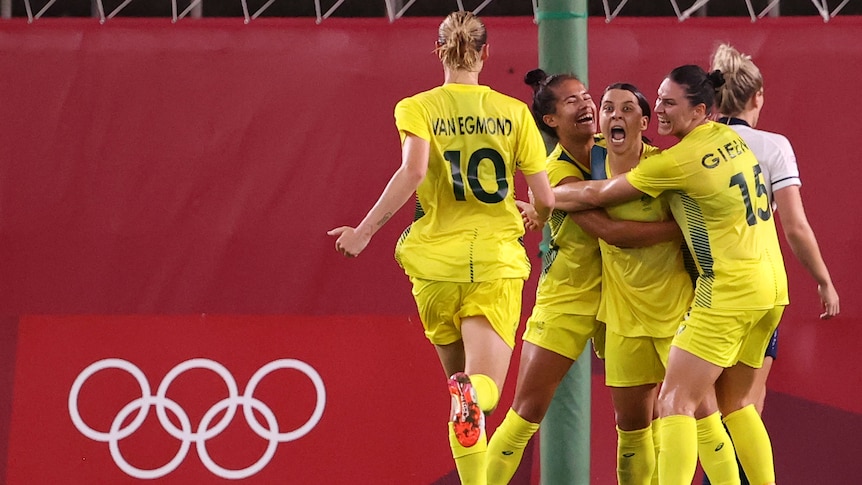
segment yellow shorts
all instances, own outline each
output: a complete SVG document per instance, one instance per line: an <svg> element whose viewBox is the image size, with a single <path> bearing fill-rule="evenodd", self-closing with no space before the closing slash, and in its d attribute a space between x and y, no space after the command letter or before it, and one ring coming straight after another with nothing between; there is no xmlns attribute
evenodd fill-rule
<svg viewBox="0 0 862 485"><path fill-rule="evenodd" d="M778 305L767 311L767 313L756 323L743 344L742 350L739 357L739 362L755 368L761 367L768 347L779 324L785 309L785 305ZM756 358L758 354L761 358Z"/></svg>
<svg viewBox="0 0 862 485"><path fill-rule="evenodd" d="M527 322L525 331L522 339L544 349L551 351L574 360L581 355L588 341L592 338L603 333L604 325L597 321L594 316L567 314L552 312L536 307Z"/></svg>
<svg viewBox="0 0 862 485"><path fill-rule="evenodd" d="M596 355L599 359L603 360L605 359L606 337L606 324L599 321L598 323L600 327L596 332L592 339L594 351Z"/></svg>
<svg viewBox="0 0 862 485"><path fill-rule="evenodd" d="M461 322L463 318L473 316L485 316L493 328L510 347L514 348L516 331L519 324L524 280L518 279L504 279L485 282L464 283L435 281L410 277L413 287L412 291L425 332L426 336L431 343L437 345L447 345L461 340Z"/></svg>
<svg viewBox="0 0 862 485"><path fill-rule="evenodd" d="M606 334L605 355L605 363L606 385L612 387L631 387L662 382L665 376L667 361L673 337L658 338L646 336L640 337L629 337L607 330Z"/></svg>
<svg viewBox="0 0 862 485"><path fill-rule="evenodd" d="M772 335L780 320L784 306L779 306L766 310L722 310L693 307L689 315L681 324L673 341L674 345L718 366L726 368L740 362L757 369L762 366L765 352Z"/></svg>

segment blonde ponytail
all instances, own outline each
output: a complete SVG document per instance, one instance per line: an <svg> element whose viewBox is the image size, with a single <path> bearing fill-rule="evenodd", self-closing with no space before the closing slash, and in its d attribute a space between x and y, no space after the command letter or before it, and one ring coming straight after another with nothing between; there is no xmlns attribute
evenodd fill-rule
<svg viewBox="0 0 862 485"><path fill-rule="evenodd" d="M436 52L445 66L453 70L474 70L481 59L481 51L487 40L487 33L484 25L478 17L467 11L460 11L449 14L439 26Z"/></svg>
<svg viewBox="0 0 862 485"><path fill-rule="evenodd" d="M749 55L743 54L728 44L721 44L714 53L712 59L712 69L720 70L723 74L725 79L725 84L719 88L716 97L716 102L719 113L729 116L736 116L744 110L748 101L763 88L763 78L758 68L754 63Z"/></svg>

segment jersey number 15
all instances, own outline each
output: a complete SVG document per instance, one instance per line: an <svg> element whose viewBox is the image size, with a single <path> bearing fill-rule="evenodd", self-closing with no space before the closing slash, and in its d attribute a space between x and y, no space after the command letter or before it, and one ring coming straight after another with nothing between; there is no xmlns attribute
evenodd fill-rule
<svg viewBox="0 0 862 485"><path fill-rule="evenodd" d="M755 225L757 221L751 199L749 188L742 171L732 176L730 180L730 188L735 185L739 187L746 210L746 219L749 226ZM756 198L767 194L767 190L762 181L762 170L758 164L753 166L756 189ZM769 204L769 200L767 198L767 206L766 210L757 207L757 215L761 220L765 221L769 219L771 215Z"/></svg>

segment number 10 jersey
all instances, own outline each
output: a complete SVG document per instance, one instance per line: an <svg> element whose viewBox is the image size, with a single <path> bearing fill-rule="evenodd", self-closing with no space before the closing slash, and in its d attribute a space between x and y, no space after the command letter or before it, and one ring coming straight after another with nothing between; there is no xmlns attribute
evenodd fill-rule
<svg viewBox="0 0 862 485"><path fill-rule="evenodd" d="M546 152L543 140L528 108L523 102L480 85L446 84L401 100L395 107L395 117L402 143L409 133L430 142L430 151L427 174L417 190L416 218L399 239L395 252L396 260L409 276L439 281L462 282L477 282L508 278L527 278L531 267L523 245L523 223L515 203L514 172L520 170L527 175L545 171Z"/></svg>

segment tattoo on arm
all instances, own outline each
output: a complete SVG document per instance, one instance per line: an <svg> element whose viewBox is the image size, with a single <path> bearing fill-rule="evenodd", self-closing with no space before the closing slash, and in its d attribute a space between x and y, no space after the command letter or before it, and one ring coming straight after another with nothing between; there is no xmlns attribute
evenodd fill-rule
<svg viewBox="0 0 862 485"><path fill-rule="evenodd" d="M389 213L384 214L382 218L377 222L377 227L382 227L392 216L392 212L387 212Z"/></svg>

